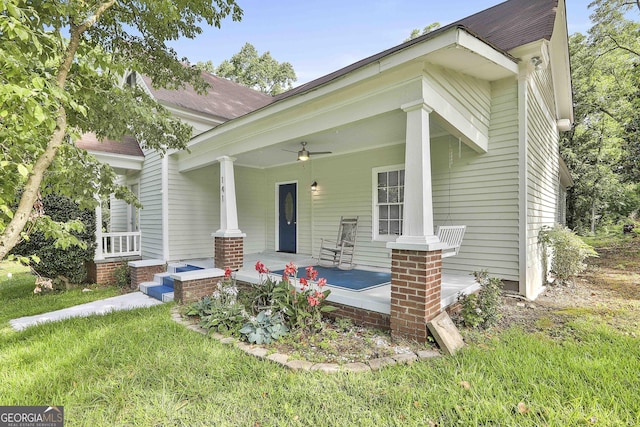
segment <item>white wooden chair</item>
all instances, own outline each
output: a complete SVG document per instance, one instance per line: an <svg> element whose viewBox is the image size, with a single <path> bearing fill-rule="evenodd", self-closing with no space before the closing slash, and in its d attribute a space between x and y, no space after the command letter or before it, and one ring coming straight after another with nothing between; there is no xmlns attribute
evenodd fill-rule
<svg viewBox="0 0 640 427"><path fill-rule="evenodd" d="M459 251L466 229L466 225L454 225L450 226L439 226L437 229L436 234L441 242L446 243L448 246L442 250L442 258L444 258L457 255Z"/></svg>
<svg viewBox="0 0 640 427"><path fill-rule="evenodd" d="M321 239L321 244L318 262L324 266L336 266L342 269L352 269L354 266L353 259L355 251L357 234L358 217L352 218L341 217L340 222L337 240L333 241L324 239Z"/></svg>

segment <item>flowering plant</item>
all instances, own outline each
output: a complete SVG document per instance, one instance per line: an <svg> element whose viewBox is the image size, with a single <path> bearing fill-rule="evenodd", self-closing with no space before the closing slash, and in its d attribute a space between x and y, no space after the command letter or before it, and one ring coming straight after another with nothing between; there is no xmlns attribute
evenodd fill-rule
<svg viewBox="0 0 640 427"><path fill-rule="evenodd" d="M201 326L207 329L230 334L237 335L244 322L249 318L249 314L247 313L243 304L238 301L238 289L231 276L231 270L226 268L224 279L216 284L216 288L212 295L192 304L187 310L186 314L192 316L199 316Z"/></svg>
<svg viewBox="0 0 640 427"><path fill-rule="evenodd" d="M298 268L291 262L285 266L283 277L274 290L274 301L282 311L289 326L293 329L297 328L315 331L322 329L322 313L333 311L335 307L323 304L331 291L325 288L327 281L323 278L318 278L318 272L312 266L306 267L306 276L298 278Z"/></svg>

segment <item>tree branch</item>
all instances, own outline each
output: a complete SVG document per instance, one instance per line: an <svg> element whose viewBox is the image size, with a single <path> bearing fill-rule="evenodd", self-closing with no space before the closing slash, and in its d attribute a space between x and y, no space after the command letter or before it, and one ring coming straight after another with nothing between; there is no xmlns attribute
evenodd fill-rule
<svg viewBox="0 0 640 427"><path fill-rule="evenodd" d="M634 1L628 2L624 2L623 5L636 5L640 11L640 0L636 0Z"/></svg>
<svg viewBox="0 0 640 427"><path fill-rule="evenodd" d="M31 211L37 199L39 189L41 185L46 171L53 161L63 143L66 134L67 122L66 110L63 105L60 105L57 112L56 127L44 151L37 159L32 170L29 175L16 212L0 237L0 260L5 258L9 251L19 242L21 233L28 222ZM110 0L101 4L90 18L78 25L71 24L70 40L64 53L63 59L56 76L57 87L64 88L67 78L81 41L82 34L94 24L106 10L115 4L116 0Z"/></svg>
<svg viewBox="0 0 640 427"><path fill-rule="evenodd" d="M640 53L637 52L632 49L629 48L621 45L618 42L614 37L607 33L606 36L611 39L616 46L618 48L626 51L640 57ZM640 2L640 0L637 1Z"/></svg>

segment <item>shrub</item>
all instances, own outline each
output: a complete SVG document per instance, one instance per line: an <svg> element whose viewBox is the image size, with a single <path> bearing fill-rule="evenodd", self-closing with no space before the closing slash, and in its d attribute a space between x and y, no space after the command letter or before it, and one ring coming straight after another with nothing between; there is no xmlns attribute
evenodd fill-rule
<svg viewBox="0 0 640 427"><path fill-rule="evenodd" d="M206 297L198 301L191 304L186 311L187 315L200 317L200 325L204 328L222 333L233 335L239 335L240 329L249 316L243 305L237 301L238 289L228 274L223 281L217 283L216 290L210 297Z"/></svg>
<svg viewBox="0 0 640 427"><path fill-rule="evenodd" d="M122 261L122 263L115 269L114 274L116 285L121 288L124 289L129 287L131 283L131 269L126 261Z"/></svg>
<svg viewBox="0 0 640 427"><path fill-rule="evenodd" d="M55 287L60 288L69 283L78 284L86 280L87 274L85 262L93 259L95 252L95 212L91 210L81 210L74 201L67 197L54 194L50 194L43 198L44 213L56 222L65 222L78 219L84 224L84 231L73 231L72 234L85 244L85 248L76 245L72 245L65 248L55 246L56 240L51 237L47 237L44 232L36 230L32 232L28 240L23 241L12 250L12 254L27 257L35 254L41 261L37 263L32 263L31 267L40 276L51 278Z"/></svg>
<svg viewBox="0 0 640 427"><path fill-rule="evenodd" d="M460 314L463 324L468 327L486 329L495 325L499 321L501 316L499 310L502 303L501 294L503 284L499 278L489 278L487 270L479 272L474 272L475 279L480 285L480 289L477 294L465 295L461 293L458 297L458 301L462 307Z"/></svg>
<svg viewBox="0 0 640 427"><path fill-rule="evenodd" d="M551 255L551 265L549 270L554 276L560 284L566 283L572 280L574 276L582 272L586 267L584 260L589 257L597 257L596 251L589 245L579 238L576 234L566 227L558 225L553 228L545 227L541 228L538 238L538 242L543 246L543 259L546 269L546 261Z"/></svg>
<svg viewBox="0 0 640 427"><path fill-rule="evenodd" d="M288 327L284 324L284 320L281 312L272 313L270 309L265 311L260 311L257 316L249 318L249 320L239 332L251 343L260 344L268 344L275 340L286 335L289 331Z"/></svg>

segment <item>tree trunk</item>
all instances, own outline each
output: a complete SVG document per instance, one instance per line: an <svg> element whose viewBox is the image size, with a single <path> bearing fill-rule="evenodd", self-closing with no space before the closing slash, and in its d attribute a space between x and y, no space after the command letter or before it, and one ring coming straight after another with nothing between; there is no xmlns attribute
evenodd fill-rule
<svg viewBox="0 0 640 427"><path fill-rule="evenodd" d="M65 109L61 106L58 111L57 126L44 152L37 160L29 176L23 192L17 209L12 219L0 237L0 260L5 258L9 252L20 240L22 232L28 221L34 205L37 199L40 187L45 173L47 169L53 161L59 149L63 142L66 131L67 122Z"/></svg>
<svg viewBox="0 0 640 427"><path fill-rule="evenodd" d="M21 234L29 219L46 171L53 161L65 138L67 126L67 118L65 109L62 104L57 111L56 127L44 151L36 161L26 183L17 209L12 219L0 236L0 260L4 259L7 255L20 240ZM70 39L56 76L56 83L59 88L64 89L69 71L74 60L80 43L82 34L96 22L104 12L112 6L116 0L110 0L98 5L95 13L79 25L71 24Z"/></svg>

